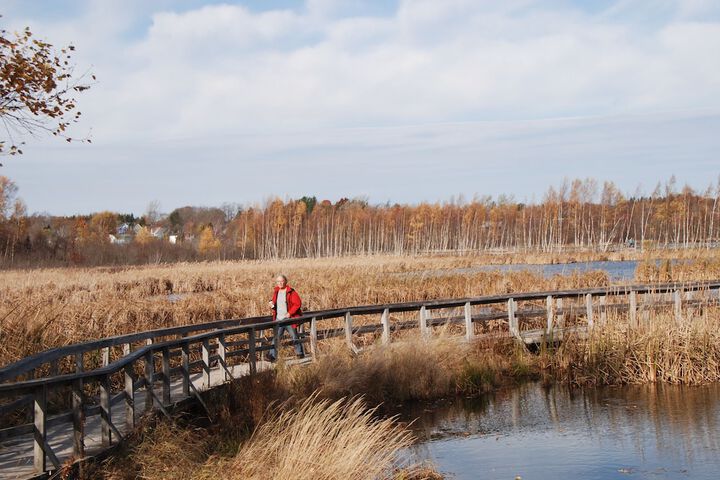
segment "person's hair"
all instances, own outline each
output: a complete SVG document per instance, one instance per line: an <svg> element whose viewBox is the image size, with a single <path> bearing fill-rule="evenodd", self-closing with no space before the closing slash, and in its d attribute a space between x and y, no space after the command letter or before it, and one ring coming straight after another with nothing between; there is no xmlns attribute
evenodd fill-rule
<svg viewBox="0 0 720 480"><path fill-rule="evenodd" d="M281 278L286 282L289 280L285 274L279 274L274 278Z"/></svg>

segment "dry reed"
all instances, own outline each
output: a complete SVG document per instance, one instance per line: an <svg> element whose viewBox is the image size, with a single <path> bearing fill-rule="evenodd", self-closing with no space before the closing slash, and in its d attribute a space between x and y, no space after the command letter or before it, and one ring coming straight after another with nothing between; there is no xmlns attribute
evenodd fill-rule
<svg viewBox="0 0 720 480"><path fill-rule="evenodd" d="M472 257L357 257L353 258L255 262L223 262L128 268L56 269L0 272L0 366L45 349L110 336L157 328L268 314L266 305L274 275L281 271L289 274L291 282L301 293L306 309L314 310L356 305L484 295L507 292L608 285L607 276L600 272L546 279L537 273L523 272L500 273L496 272L457 273L454 269L476 267L481 261Z"/></svg>
<svg viewBox="0 0 720 480"><path fill-rule="evenodd" d="M296 405L283 404L272 409L256 430L229 455L218 445L229 442L223 435L210 436L206 430L185 428L163 421L137 444L126 458L111 462L87 474L92 476L116 480L131 478L158 480L182 478L211 479L221 477L228 480L272 478L319 479L328 480L352 478L365 479L395 478L400 479L442 479L432 468L425 465L411 465L400 453L415 441L410 431L390 418L378 418L373 409L367 409L361 399L328 401L312 395Z"/></svg>

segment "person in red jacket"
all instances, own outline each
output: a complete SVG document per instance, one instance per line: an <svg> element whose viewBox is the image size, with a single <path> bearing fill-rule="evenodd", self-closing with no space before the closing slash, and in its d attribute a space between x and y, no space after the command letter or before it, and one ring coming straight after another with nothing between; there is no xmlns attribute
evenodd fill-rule
<svg viewBox="0 0 720 480"><path fill-rule="evenodd" d="M300 317L302 314L302 302L298 292L288 285L288 281L286 275L278 275L276 278L276 285L274 289L272 299L269 303L269 305L273 312L273 322L290 318ZM280 326L277 335L280 341L286 331L293 341L297 342L299 337L295 325ZM304 354L303 345L295 342L294 346L298 358L303 358ZM274 347L270 352L271 361L277 358L278 354Z"/></svg>

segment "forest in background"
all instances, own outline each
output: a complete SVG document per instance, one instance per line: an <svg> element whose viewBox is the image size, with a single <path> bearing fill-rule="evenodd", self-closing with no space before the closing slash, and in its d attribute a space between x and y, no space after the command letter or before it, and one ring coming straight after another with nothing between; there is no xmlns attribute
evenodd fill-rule
<svg viewBox="0 0 720 480"><path fill-rule="evenodd" d="M717 247L720 240L720 181L701 192L687 186L679 187L674 177L660 184L649 194L637 191L632 195L622 193L613 182L590 179L565 180L560 186L550 187L539 202L524 204L508 196L477 196L471 200L457 199L440 203L373 205L363 199L341 199L335 202L307 196L297 199L271 199L260 205L225 204L216 208L186 206L161 215L157 202L152 202L143 216L106 211L90 215L65 217L40 214L28 215L14 182L0 175L0 265L5 268L77 265L114 265L226 259L267 259L379 254L411 255L445 252L465 253L503 251L559 252L567 250L609 251L629 247L635 249Z"/></svg>

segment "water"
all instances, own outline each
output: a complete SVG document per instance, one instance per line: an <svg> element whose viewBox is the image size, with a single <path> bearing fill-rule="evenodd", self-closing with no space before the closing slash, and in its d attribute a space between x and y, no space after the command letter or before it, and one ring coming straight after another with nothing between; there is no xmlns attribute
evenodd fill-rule
<svg viewBox="0 0 720 480"><path fill-rule="evenodd" d="M430 459L440 471L455 479L545 479L571 478L594 479L720 479L720 386L701 387L653 386L572 390L562 387L544 387L539 384L529 384L486 397L405 411L403 420L417 419L413 427L422 442L411 452L421 460Z"/></svg>
<svg viewBox="0 0 720 480"><path fill-rule="evenodd" d="M580 273L599 270L607 273L611 281L633 281L638 263L635 259L627 261L595 261L553 264L518 264L486 265L440 270L430 270L415 272L404 272L400 275L420 275L439 276L455 274L468 274L493 271L504 272L529 271L539 273L548 278L557 275L568 275L576 272ZM661 262L656 260L657 265Z"/></svg>
<svg viewBox="0 0 720 480"><path fill-rule="evenodd" d="M633 260L631 261L597 261L570 263L550 264L544 265L526 264L504 265L492 265L475 267L473 271L497 271L504 272L528 270L540 273L547 278L557 275L568 275L576 272L580 273L597 270L603 271L607 273L611 281L624 281L633 280L638 262Z"/></svg>

